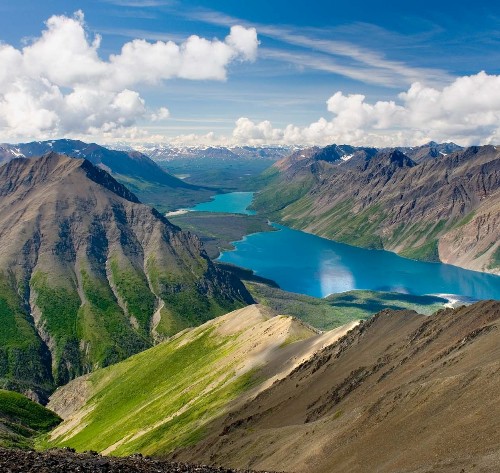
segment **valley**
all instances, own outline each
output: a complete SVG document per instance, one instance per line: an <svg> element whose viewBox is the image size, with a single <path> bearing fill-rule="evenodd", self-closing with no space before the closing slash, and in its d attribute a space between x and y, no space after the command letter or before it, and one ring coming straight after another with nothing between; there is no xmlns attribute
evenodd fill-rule
<svg viewBox="0 0 500 473"><path fill-rule="evenodd" d="M331 472L332 464L340 471L363 471L363 461L387 471L409 471L416 465L437 465L445 472L474 461L488 469L498 463L490 457L495 437L493 424L485 422L478 435L493 439L482 444L474 440L456 456L457 441L431 413L447 399L451 403L446 417L473 439L470 423L460 421L449 412L472 408L474 393L494 389L497 377L495 336L500 309L495 301L474 302L483 299L500 299L499 277L446 264L412 260L387 251L343 244L267 220L287 221L279 214L262 208L262 199L280 178L273 165L233 192L199 195L186 207L174 195L165 214L140 202L138 197L99 165L51 152L35 159L13 158L0 169L1 218L7 223L0 234L6 243L0 252L4 269L0 313L9 329L3 336L4 363L2 385L47 405L46 410L23 395L14 402L30 406L24 418L4 413L2 446L42 450L40 462L94 468L85 451L99 452L95 461L110 468L150 468L137 454L169 460L161 468L206 464L242 470ZM397 431L404 442L420 435L431 422L434 435L445 437L438 464L419 447L400 458L388 446L389 438L379 433L385 429ZM296 200L309 184L297 194L292 179L272 202L278 206L280 198ZM354 461L348 452L368 440L376 445ZM406 404L416 412L411 430L402 426ZM496 408L487 402L477 413L477 417ZM419 380L425 380L427 394L419 394ZM302 449L299 445L304 437L314 448ZM455 400L449 393L462 389L465 393ZM329 442L342 442L330 454ZM36 364L20 368L27 358ZM477 374L468 382L468 369ZM199 188L209 189L200 179Z"/></svg>
<svg viewBox="0 0 500 473"><path fill-rule="evenodd" d="M52 2L5 2L0 7L0 473L500 473L500 2L358 2L127 0Z"/></svg>

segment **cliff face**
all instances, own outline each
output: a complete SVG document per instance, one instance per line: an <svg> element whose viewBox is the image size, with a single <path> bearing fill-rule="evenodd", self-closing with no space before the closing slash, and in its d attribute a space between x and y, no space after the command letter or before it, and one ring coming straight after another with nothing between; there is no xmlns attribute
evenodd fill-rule
<svg viewBox="0 0 500 473"><path fill-rule="evenodd" d="M271 181L257 197L254 207L289 225L329 238L365 247L389 249L411 258L451 263L471 269L496 273L500 273L500 229L499 222L500 188L500 148L492 146L468 148L432 158L419 156L418 163L399 150L383 150L374 155L367 149L355 149L348 160L332 162L318 159L319 152L302 153L301 159L293 156L277 164Z"/></svg>
<svg viewBox="0 0 500 473"><path fill-rule="evenodd" d="M410 311L383 311L367 322L363 323L301 365L288 376L226 416L225 421L212 424L210 436L203 441L178 453L177 458L187 458L235 467L267 468L282 471L307 471L313 473L378 471L383 473L426 471L497 471L499 467L498 448L500 439L498 427L500 380L500 346L499 341L500 301L486 301L467 307L442 310L429 317Z"/></svg>
<svg viewBox="0 0 500 473"><path fill-rule="evenodd" d="M76 376L118 361L150 346L156 341L253 301L239 280L216 268L206 255L196 237L182 232L155 210L139 203L136 197L107 173L84 160L72 159L52 153L37 159L15 159L0 168L0 312L5 328L0 345L0 376L4 385L25 391L31 389L42 394Z"/></svg>

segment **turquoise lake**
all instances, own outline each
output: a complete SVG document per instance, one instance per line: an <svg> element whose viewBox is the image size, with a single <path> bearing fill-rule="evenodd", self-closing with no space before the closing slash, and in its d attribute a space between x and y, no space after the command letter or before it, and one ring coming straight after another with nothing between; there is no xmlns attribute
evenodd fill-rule
<svg viewBox="0 0 500 473"><path fill-rule="evenodd" d="M256 212L246 209L251 203L253 199L253 192L232 192L234 193L220 194L214 196L212 201L201 203L189 209L191 211L214 212L219 212L236 213L252 215Z"/></svg>
<svg viewBox="0 0 500 473"><path fill-rule="evenodd" d="M391 252L376 250L368 250L339 243L279 225L273 224L280 231L253 234L234 244L236 250L223 253L219 260L254 270L256 274L276 281L283 290L320 297L355 289L364 289L407 293L416 295L431 294L453 294L470 297L474 299L500 299L500 277L468 270L445 264L420 262L400 257Z"/></svg>
<svg viewBox="0 0 500 473"><path fill-rule="evenodd" d="M254 270L256 274L276 281L285 290L320 297L324 297L332 293L336 293L357 289L400 292L418 295L429 294L454 294L475 299L500 299L500 276L471 271L445 264L420 262L400 257L394 253L378 250L368 250L339 243L273 223L277 231L260 233L249 235L242 240L234 243L236 250L224 252L218 260ZM216 196L212 202L197 205L193 210L220 212L249 213L246 209L252 199L252 193L231 193Z"/></svg>

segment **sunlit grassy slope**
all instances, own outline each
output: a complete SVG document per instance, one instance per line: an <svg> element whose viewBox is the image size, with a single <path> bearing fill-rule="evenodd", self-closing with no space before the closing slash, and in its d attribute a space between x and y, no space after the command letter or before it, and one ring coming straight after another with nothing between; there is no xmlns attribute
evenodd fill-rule
<svg viewBox="0 0 500 473"><path fill-rule="evenodd" d="M50 437L41 442L41 446L68 446L81 450L91 449L115 455L123 455L139 452L146 454L168 453L177 448L191 444L203 437L206 424L226 412L227 406L238 397L240 403L247 393L287 368L291 370L298 359L295 347L305 348L299 341L320 336L296 319L285 316L271 316L266 309L259 306L250 306L210 321L197 328L184 331L173 338L116 365L100 370L59 389L52 398L49 406L57 411L65 410L66 421L52 432ZM265 367L265 377L260 370ZM279 364L271 360L281 359ZM291 365L285 360L294 360Z"/></svg>

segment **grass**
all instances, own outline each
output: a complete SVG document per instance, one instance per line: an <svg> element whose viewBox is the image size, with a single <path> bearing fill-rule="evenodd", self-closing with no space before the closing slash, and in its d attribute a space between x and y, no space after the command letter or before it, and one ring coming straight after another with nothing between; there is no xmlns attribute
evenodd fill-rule
<svg viewBox="0 0 500 473"><path fill-rule="evenodd" d="M9 389L22 389L35 388L46 393L52 391L53 383L48 352L39 338L19 295L13 288L14 283L4 273L0 273L0 386Z"/></svg>
<svg viewBox="0 0 500 473"><path fill-rule="evenodd" d="M146 337L149 331L150 321L155 309L156 300L155 296L151 292L145 275L130 266L126 267L120 264L116 258L111 258L110 265L111 275L116 288L117 292L125 303L127 307L128 314L135 318L143 335Z"/></svg>
<svg viewBox="0 0 500 473"><path fill-rule="evenodd" d="M47 432L60 423L61 419L56 414L37 403L18 393L0 389L0 447L32 448L34 437Z"/></svg>
<svg viewBox="0 0 500 473"><path fill-rule="evenodd" d="M157 330L160 335L168 337L186 328L200 325L209 320L243 306L244 302L227 298L218 291L211 294L210 282L206 281L207 286L200 285L200 280L208 269L208 263L200 258L200 265L187 270L182 274L173 273L172 268L163 266L152 256L147 263L147 271L152 285L155 291L164 302L165 306L161 313L162 317Z"/></svg>
<svg viewBox="0 0 500 473"><path fill-rule="evenodd" d="M417 296L394 293L356 290L332 295L322 299L288 292L259 283L244 281L247 287L256 301L271 308L281 314L292 315L320 330L330 330L354 320L366 319L378 312L385 309L393 309L397 310L408 309L415 310L420 313L429 315L442 308L446 300L432 296Z"/></svg>
<svg viewBox="0 0 500 473"><path fill-rule="evenodd" d="M109 285L107 280L97 278L82 269L82 283L86 301L80 308L78 313L79 331L79 338L83 340L87 347L85 359L88 367L105 366L119 361L150 346L151 342L146 338L137 333L131 326L129 321L118 304Z"/></svg>
<svg viewBox="0 0 500 473"><path fill-rule="evenodd" d="M312 210L314 203L313 199L307 196L287 207L283 214L282 221L286 224L299 229L308 227L316 234L327 238L357 246L373 249L380 249L384 247L382 238L378 233L381 224L387 216L377 204L355 213L353 209L354 203L350 200L346 200L334 206L329 210L321 215L313 215Z"/></svg>
<svg viewBox="0 0 500 473"><path fill-rule="evenodd" d="M270 177L270 184L261 191L257 193L252 204L249 208L256 210L270 216L274 216L291 204L297 201L311 190L315 181L312 175L301 176L292 182L283 183L279 176L275 175L273 170Z"/></svg>
<svg viewBox="0 0 500 473"><path fill-rule="evenodd" d="M417 247L405 249L398 254L404 257L416 260L424 261L439 262L438 241L437 239L433 239Z"/></svg>
<svg viewBox="0 0 500 473"><path fill-rule="evenodd" d="M269 226L266 219L259 216L204 212L189 212L189 213L169 218L170 221L184 230L194 233L200 238L209 257L214 259L218 257L221 251L235 249L230 242L239 240L246 235L259 232L274 231L273 227Z"/></svg>
<svg viewBox="0 0 500 473"><path fill-rule="evenodd" d="M500 268L500 246L498 246L491 258L488 267L488 269L493 269Z"/></svg>
<svg viewBox="0 0 500 473"><path fill-rule="evenodd" d="M83 373L80 356L77 323L78 313L81 302L76 288L54 287L49 284L49 275L38 271L32 276L31 285L35 295L35 302L41 313L45 329L49 333L54 344L52 355L53 359L52 364L53 375L56 384L63 384Z"/></svg>
<svg viewBox="0 0 500 473"><path fill-rule="evenodd" d="M237 375L234 370L235 363L243 360L230 358L237 346L237 335L222 336L215 333L213 326L205 326L193 330L108 368L93 373L89 378L95 393L86 404L94 407L81 421L80 427L66 439L62 437L52 442L45 438L39 442L44 446L69 446L81 451L91 449L101 451L118 442L124 442L112 451L112 455L125 455L137 452L148 454L168 453L177 448L191 444L202 438L205 426L215 417L221 415L229 402L255 385L259 378L256 370Z"/></svg>

